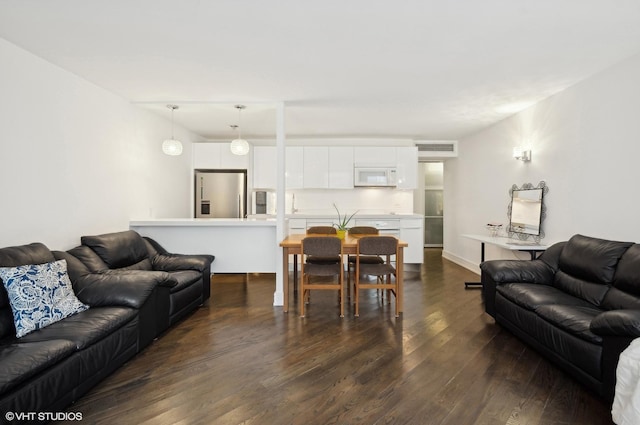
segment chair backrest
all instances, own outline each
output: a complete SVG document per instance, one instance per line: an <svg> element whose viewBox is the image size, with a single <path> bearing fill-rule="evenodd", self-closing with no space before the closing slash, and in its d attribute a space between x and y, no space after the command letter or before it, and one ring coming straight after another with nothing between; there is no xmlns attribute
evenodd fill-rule
<svg viewBox="0 0 640 425"><path fill-rule="evenodd" d="M357 253L365 255L393 255L397 253L398 240L392 236L365 236L358 239L357 244Z"/></svg>
<svg viewBox="0 0 640 425"><path fill-rule="evenodd" d="M307 234L325 234L332 235L337 233L336 229L334 227L330 226L311 226L313 227L309 227L306 231Z"/></svg>
<svg viewBox="0 0 640 425"><path fill-rule="evenodd" d="M365 235L378 235L380 231L376 228L371 226L355 226L349 229L349 234L356 235L354 234Z"/></svg>
<svg viewBox="0 0 640 425"><path fill-rule="evenodd" d="M341 255L341 241L338 237L322 236L311 236L303 238L301 246L303 255L310 255L323 257L327 257Z"/></svg>

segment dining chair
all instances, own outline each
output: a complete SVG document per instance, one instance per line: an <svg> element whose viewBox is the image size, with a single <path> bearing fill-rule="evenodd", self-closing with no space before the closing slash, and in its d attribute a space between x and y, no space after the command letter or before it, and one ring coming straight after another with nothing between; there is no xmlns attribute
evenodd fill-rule
<svg viewBox="0 0 640 425"><path fill-rule="evenodd" d="M392 264L392 257L397 258L398 250L398 240L392 236L363 236L357 240L355 263L355 283L354 288L355 316L359 318L359 298L361 289L367 289L388 290L395 296L395 316L399 317L398 304L398 282L396 274L396 269ZM365 263L360 260L365 256L372 256L370 255L384 257L383 263ZM376 282L362 282L361 276L377 276Z"/></svg>
<svg viewBox="0 0 640 425"><path fill-rule="evenodd" d="M364 235L379 235L379 230L372 226L356 226L349 229L349 234L358 237ZM379 256L375 255L373 256L361 256L360 260L364 265L364 263L371 264L384 264L384 259ZM349 255L347 261L348 273L347 277L347 281L349 286L351 285L351 271L355 269L356 257L352 255Z"/></svg>
<svg viewBox="0 0 640 425"><path fill-rule="evenodd" d="M339 238L330 236L306 236L301 243L301 251L303 259L301 266L301 276L299 301L300 307L300 317L305 317L305 303L311 290L334 290L339 292L340 317L344 317L344 294L343 275L342 252L342 243ZM330 257L334 256L338 258L338 262L316 263L309 263L308 258L313 257ZM324 277L325 279L312 282L310 278L312 276ZM333 278L330 282L325 278L338 276L338 281L336 284Z"/></svg>
<svg viewBox="0 0 640 425"><path fill-rule="evenodd" d="M336 229L331 226L312 226L307 229L306 234L309 235L336 235L337 233ZM341 261L341 256L327 256L315 255L307 258L307 262L311 263L324 264L329 264L336 263Z"/></svg>
<svg viewBox="0 0 640 425"><path fill-rule="evenodd" d="M337 232L335 228L331 226L314 226L307 228L306 233L308 235L316 234L317 235L336 235ZM313 263L317 263L321 264L328 263L334 263L340 260L336 257L325 258L321 257L312 257L308 259L308 262ZM298 289L298 260L297 255L294 254L293 261L294 267L293 271L294 281L294 293L297 293Z"/></svg>

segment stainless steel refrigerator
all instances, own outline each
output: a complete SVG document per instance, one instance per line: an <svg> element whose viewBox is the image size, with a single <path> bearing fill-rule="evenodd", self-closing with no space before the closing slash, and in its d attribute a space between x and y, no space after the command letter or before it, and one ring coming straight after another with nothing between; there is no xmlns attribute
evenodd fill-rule
<svg viewBox="0 0 640 425"><path fill-rule="evenodd" d="M208 171L200 170L195 172L195 218L242 218L246 217L247 205L246 193L247 181L247 172L243 170L222 170Z"/></svg>

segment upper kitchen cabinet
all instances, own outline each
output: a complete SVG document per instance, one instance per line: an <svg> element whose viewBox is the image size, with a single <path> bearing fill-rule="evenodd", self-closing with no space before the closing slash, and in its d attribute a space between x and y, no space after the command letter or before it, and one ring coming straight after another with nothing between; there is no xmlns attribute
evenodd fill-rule
<svg viewBox="0 0 640 425"><path fill-rule="evenodd" d="M344 189L350 189L354 188L354 152L353 147L329 147L328 153L329 163L329 188Z"/></svg>
<svg viewBox="0 0 640 425"><path fill-rule="evenodd" d="M304 188L311 188L316 189L329 187L329 148L325 146L323 147L304 147L303 170L303 182Z"/></svg>
<svg viewBox="0 0 640 425"><path fill-rule="evenodd" d="M304 155L303 147L295 146L286 148L286 168L285 179L286 189L300 189L304 187L303 182L304 165L303 161Z"/></svg>
<svg viewBox="0 0 640 425"><path fill-rule="evenodd" d="M397 172L396 176L397 180L397 189L417 189L418 171L418 149L415 147L400 147L396 148Z"/></svg>
<svg viewBox="0 0 640 425"><path fill-rule="evenodd" d="M245 170L249 168L249 160L248 156L243 156L235 155L230 152L230 143L193 143L193 169L243 169Z"/></svg>
<svg viewBox="0 0 640 425"><path fill-rule="evenodd" d="M396 147L354 147L354 164L358 166L371 167L392 167L396 166Z"/></svg>
<svg viewBox="0 0 640 425"><path fill-rule="evenodd" d="M254 189L276 189L277 183L277 156L276 147L272 146L255 146L253 149L253 185Z"/></svg>

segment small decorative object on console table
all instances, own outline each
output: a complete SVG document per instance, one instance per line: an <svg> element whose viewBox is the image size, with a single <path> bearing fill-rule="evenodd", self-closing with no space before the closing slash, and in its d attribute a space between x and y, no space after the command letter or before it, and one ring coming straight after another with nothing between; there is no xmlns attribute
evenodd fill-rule
<svg viewBox="0 0 640 425"><path fill-rule="evenodd" d="M337 212L338 216L338 222L333 224L337 230L337 235L340 239L344 239L345 235L348 230L348 225L350 221L355 215L358 211L354 212L352 215L347 217L346 213L342 217L335 203L333 205Z"/></svg>
<svg viewBox="0 0 640 425"><path fill-rule="evenodd" d="M498 236L499 232L502 228L502 224L498 223L489 223L485 226L487 230L489 230L491 236L494 237Z"/></svg>

